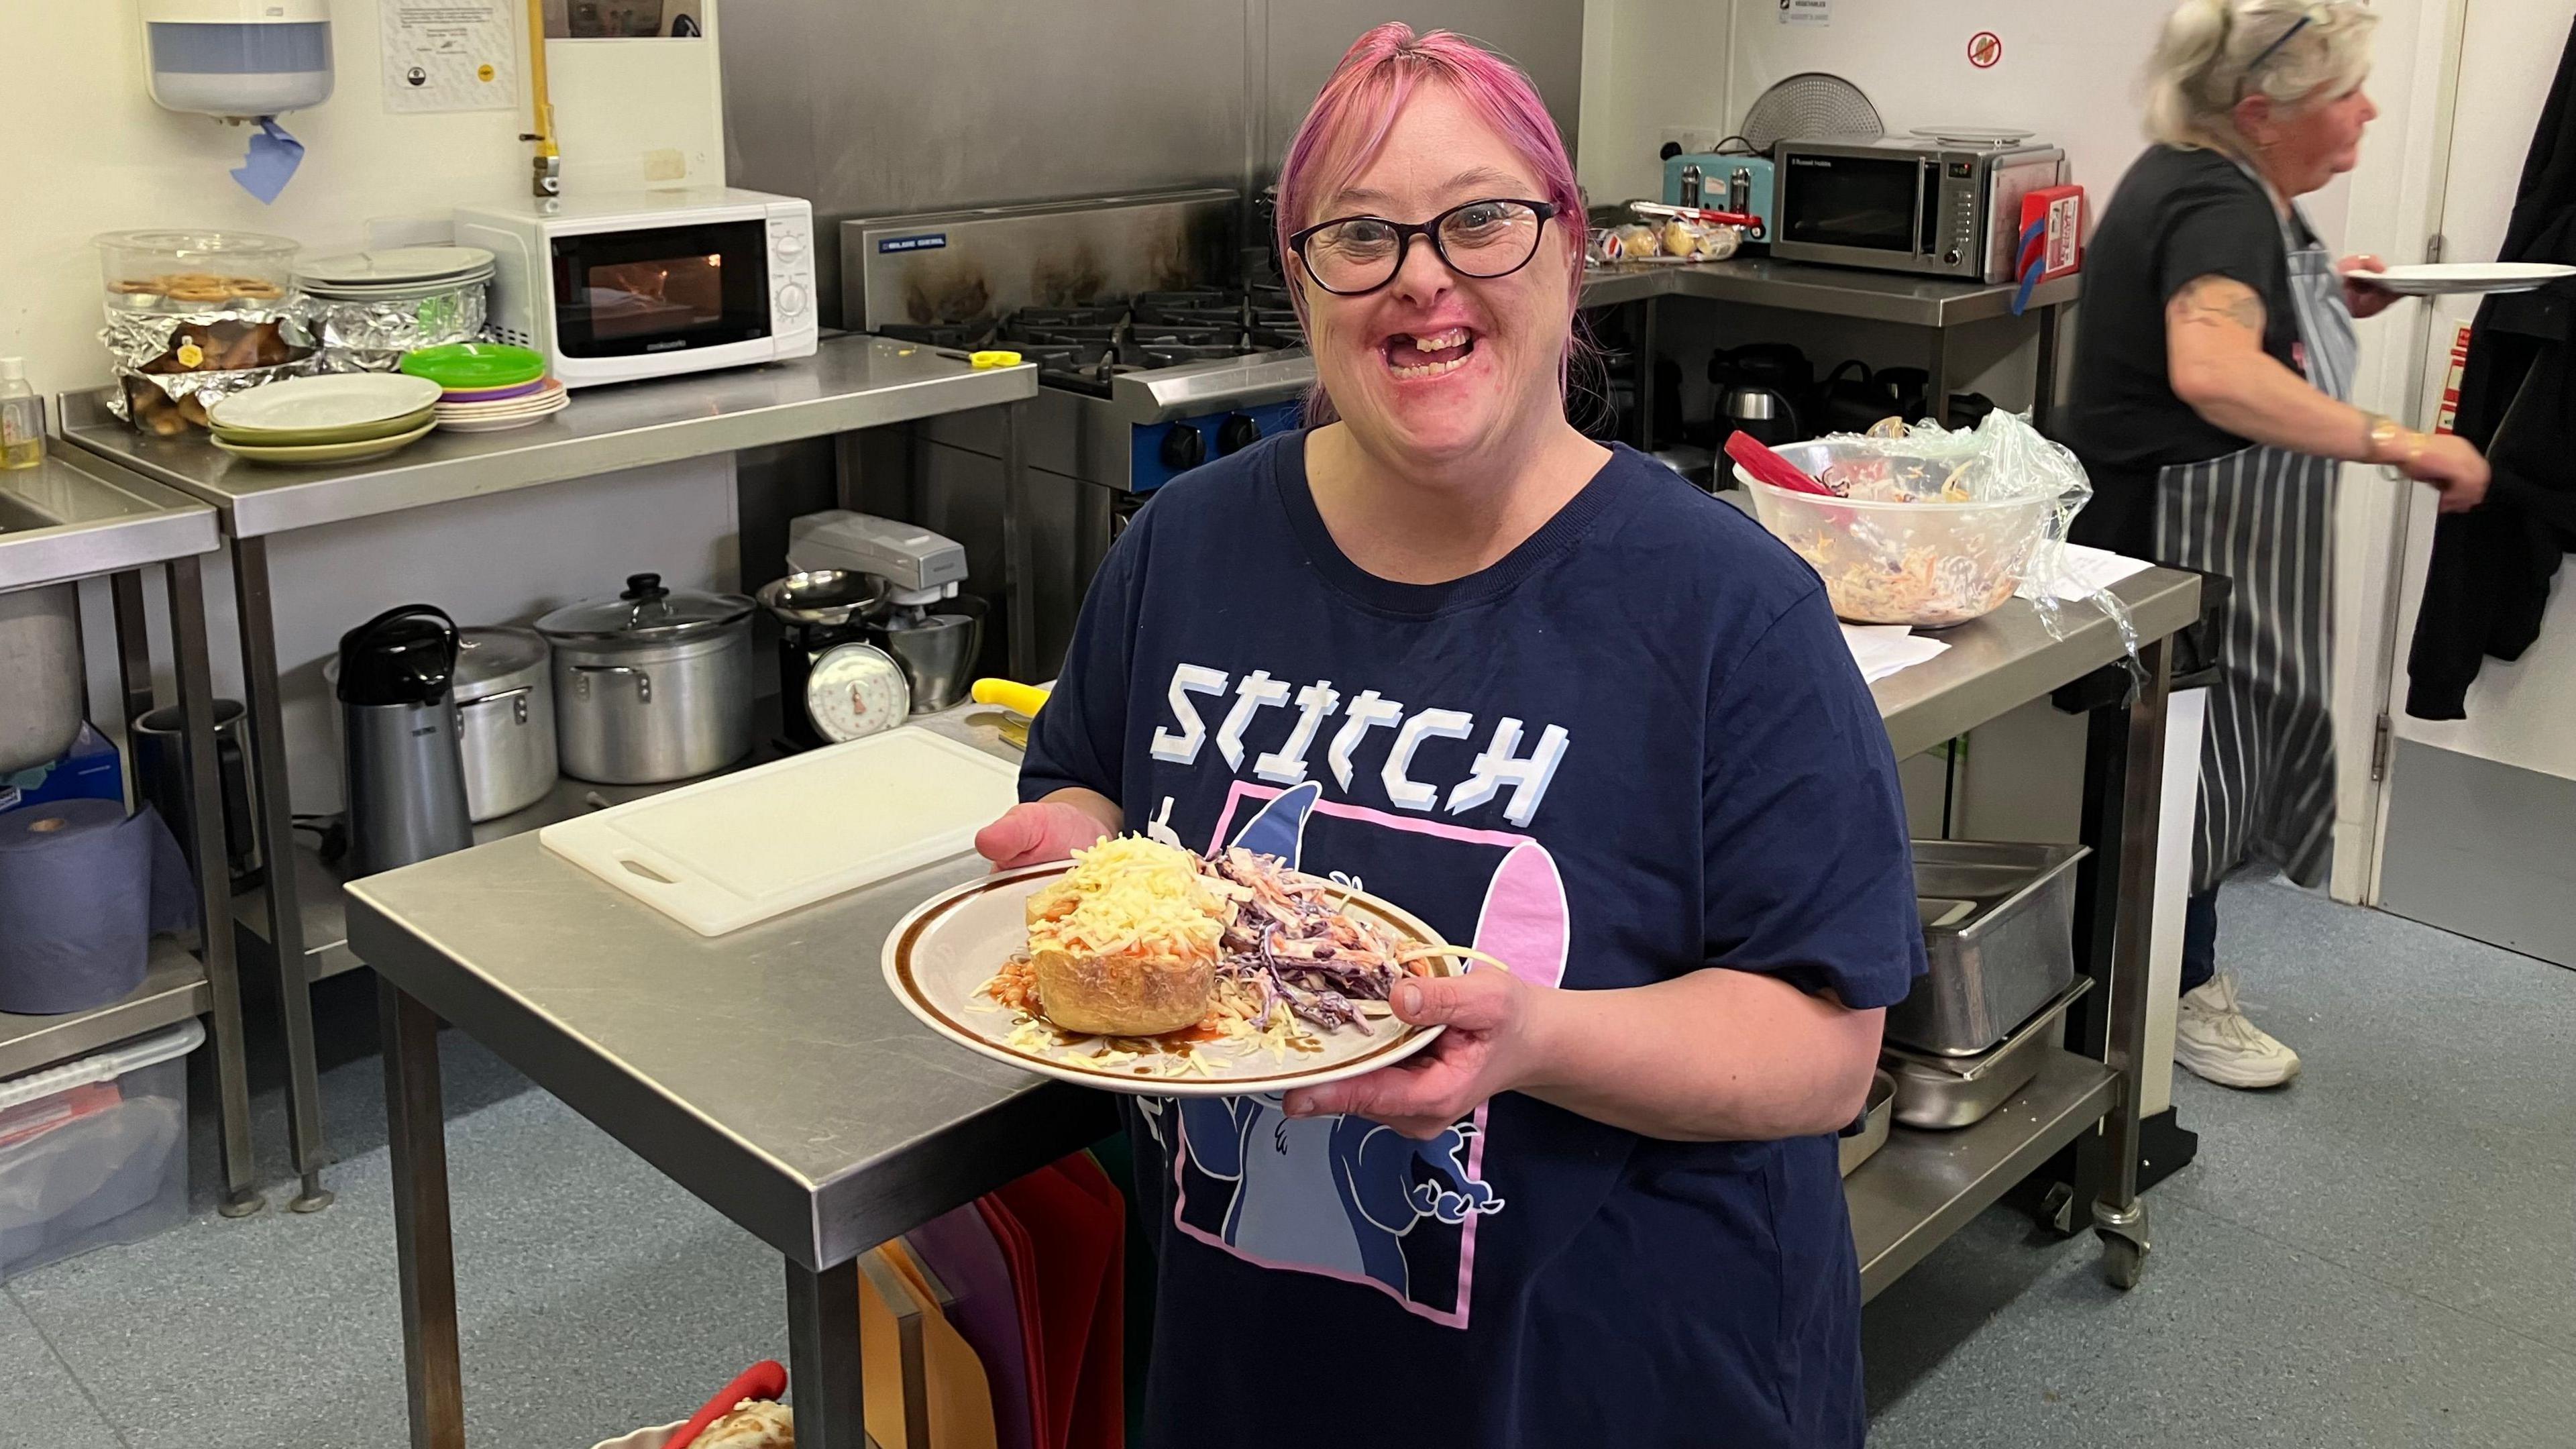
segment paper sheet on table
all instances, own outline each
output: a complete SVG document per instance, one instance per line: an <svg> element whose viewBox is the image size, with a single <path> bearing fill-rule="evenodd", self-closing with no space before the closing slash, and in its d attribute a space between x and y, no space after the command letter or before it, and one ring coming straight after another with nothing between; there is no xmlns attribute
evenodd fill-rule
<svg viewBox="0 0 2576 1449"><path fill-rule="evenodd" d="M2106 589L2122 579L2152 567L2151 563L2111 552L2069 543L2062 547L2064 568L2059 577L2044 586L2058 599L2071 602L2087 600L2097 589ZM2021 598L2036 598L2042 585L2039 581L2026 579L2015 592Z"/></svg>
<svg viewBox="0 0 2576 1449"><path fill-rule="evenodd" d="M1927 661L1950 649L1948 644L1937 639L1915 635L1907 625L1859 625L1844 623L1840 627L1848 648L1867 682L1873 682L1914 665Z"/></svg>

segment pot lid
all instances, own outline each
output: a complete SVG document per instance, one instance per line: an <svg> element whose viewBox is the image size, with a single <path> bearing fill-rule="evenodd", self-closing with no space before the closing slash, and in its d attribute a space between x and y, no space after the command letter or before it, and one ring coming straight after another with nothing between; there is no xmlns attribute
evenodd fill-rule
<svg viewBox="0 0 2576 1449"><path fill-rule="evenodd" d="M626 589L616 596L586 600L551 612L537 620L536 629L548 639L587 640L672 640L717 630L746 618L756 606L751 599L737 595L665 588L656 572L628 576Z"/></svg>
<svg viewBox="0 0 2576 1449"><path fill-rule="evenodd" d="M454 678L460 696L467 696L478 687L543 665L551 653L543 638L530 629L506 627L476 627L459 630L459 650Z"/></svg>
<svg viewBox="0 0 2576 1449"><path fill-rule="evenodd" d="M758 602L784 622L839 625L880 612L893 586L884 578L860 572L828 569L793 573L762 586L757 595Z"/></svg>

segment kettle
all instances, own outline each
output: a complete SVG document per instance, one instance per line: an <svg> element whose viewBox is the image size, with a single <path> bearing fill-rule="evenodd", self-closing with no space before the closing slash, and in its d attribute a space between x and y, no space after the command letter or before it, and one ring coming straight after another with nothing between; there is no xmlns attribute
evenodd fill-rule
<svg viewBox="0 0 2576 1449"><path fill-rule="evenodd" d="M351 858L355 874L373 874L470 846L473 842L452 684L460 645L457 627L444 611L423 603L392 608L344 635L339 645L336 693L342 710Z"/></svg>

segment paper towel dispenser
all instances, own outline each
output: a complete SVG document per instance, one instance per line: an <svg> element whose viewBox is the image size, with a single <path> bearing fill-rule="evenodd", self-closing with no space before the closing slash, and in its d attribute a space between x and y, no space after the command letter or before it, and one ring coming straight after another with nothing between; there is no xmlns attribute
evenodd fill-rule
<svg viewBox="0 0 2576 1449"><path fill-rule="evenodd" d="M270 117L322 103L334 91L328 0L140 0L151 98L164 108L240 120Z"/></svg>

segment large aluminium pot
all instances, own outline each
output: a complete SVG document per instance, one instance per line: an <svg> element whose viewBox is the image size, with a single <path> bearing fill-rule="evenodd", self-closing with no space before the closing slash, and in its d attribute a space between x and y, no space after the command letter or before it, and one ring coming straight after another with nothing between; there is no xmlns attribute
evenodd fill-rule
<svg viewBox="0 0 2576 1449"><path fill-rule="evenodd" d="M59 584L0 594L0 776L53 761L70 748L84 719L84 682L77 621L77 595L73 585Z"/></svg>
<svg viewBox="0 0 2576 1449"><path fill-rule="evenodd" d="M514 813L542 799L558 779L558 750L548 646L542 637L525 628L463 628L454 683L458 729L470 819L477 824Z"/></svg>
<svg viewBox="0 0 2576 1449"><path fill-rule="evenodd" d="M735 595L670 590L655 573L631 575L622 594L567 606L538 619L536 627L551 647L560 767L575 778L609 784L660 783L703 775L733 764L752 750L755 684L751 634L752 599Z"/></svg>

